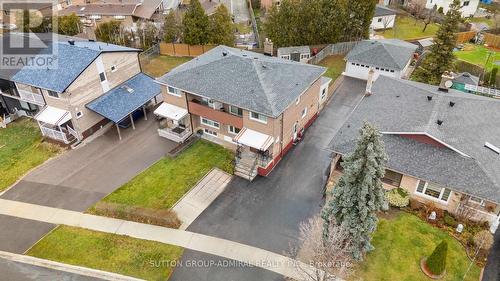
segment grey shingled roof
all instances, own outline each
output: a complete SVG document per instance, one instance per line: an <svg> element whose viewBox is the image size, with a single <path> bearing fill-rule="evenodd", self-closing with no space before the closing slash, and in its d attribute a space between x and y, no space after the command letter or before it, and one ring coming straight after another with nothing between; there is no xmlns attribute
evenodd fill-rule
<svg viewBox="0 0 500 281"><path fill-rule="evenodd" d="M453 90L448 93L436 91L438 87L384 76L379 76L372 88L373 95L365 97L334 138L331 145L333 150L343 154L353 152L359 134L358 131L365 119L377 126L381 132L388 133L383 136L389 158L387 168L443 185L455 190L500 203L500 155L485 147L486 141L500 148L500 127L496 121L500 119L500 101L480 96L469 95ZM390 133L425 133L447 144L449 147L438 147L422 143ZM437 124L437 120L443 120L442 126ZM427 96L432 96L432 101L428 100ZM450 102L455 102L454 106L450 107Z"/></svg>
<svg viewBox="0 0 500 281"><path fill-rule="evenodd" d="M157 80L161 83L169 85L193 94L209 98L272 117L277 117L321 76L327 68L300 63L224 46L219 46L188 62L177 67Z"/></svg>
<svg viewBox="0 0 500 281"><path fill-rule="evenodd" d="M477 86L479 82L479 77L473 75L467 72L461 72L463 73L456 74L454 77L453 81L459 83L464 84L475 85Z"/></svg>
<svg viewBox="0 0 500 281"><path fill-rule="evenodd" d="M346 61L357 63L364 64L397 70L403 70L412 57L417 47L416 45L397 39L382 39L378 40L365 40L359 43L350 51L346 57Z"/></svg>
<svg viewBox="0 0 500 281"><path fill-rule="evenodd" d="M292 53L298 53L302 54L307 53L308 55L311 51L309 46L294 46L290 47L286 47L278 48L278 52L277 50L278 55L288 55Z"/></svg>
<svg viewBox="0 0 500 281"><path fill-rule="evenodd" d="M140 50L101 42L80 41L75 39L75 45L70 45L68 41L52 41L48 43L48 48L43 50L35 57L50 53L52 48L57 47L54 58L57 67L45 69L24 67L11 76L10 80L17 82L55 91L60 93L65 91L71 84L101 53L110 52L136 52Z"/></svg>
<svg viewBox="0 0 500 281"><path fill-rule="evenodd" d="M378 5L377 3L374 16L377 17L385 16L390 15L396 15L397 13L397 12L393 10L382 5Z"/></svg>
<svg viewBox="0 0 500 281"><path fill-rule="evenodd" d="M134 111L142 106L161 92L161 86L151 77L143 73L138 73L133 77L117 86L106 93L86 105L87 108L116 123L118 123Z"/></svg>

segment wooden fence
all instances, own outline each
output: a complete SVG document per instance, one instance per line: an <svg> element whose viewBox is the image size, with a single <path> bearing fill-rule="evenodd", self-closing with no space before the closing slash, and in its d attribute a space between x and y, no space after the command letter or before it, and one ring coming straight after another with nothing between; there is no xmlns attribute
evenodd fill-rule
<svg viewBox="0 0 500 281"><path fill-rule="evenodd" d="M467 32L462 32L456 33L457 37L457 43L461 44L469 42L469 41L475 37L477 32L473 31L469 31Z"/></svg>
<svg viewBox="0 0 500 281"><path fill-rule="evenodd" d="M360 41L356 41L352 42L344 42L333 44L328 45L319 52L308 61L309 64L317 64L323 60L325 58L332 55L344 55L346 54L354 48L359 42Z"/></svg>
<svg viewBox="0 0 500 281"><path fill-rule="evenodd" d="M162 42L160 45L160 55L179 56L188 56L193 57L198 56L216 47L216 45L192 45L177 43L169 43Z"/></svg>
<svg viewBox="0 0 500 281"><path fill-rule="evenodd" d="M493 34L489 33L485 33L484 36L484 43L491 47L493 47L499 49L500 49L500 36L498 35Z"/></svg>

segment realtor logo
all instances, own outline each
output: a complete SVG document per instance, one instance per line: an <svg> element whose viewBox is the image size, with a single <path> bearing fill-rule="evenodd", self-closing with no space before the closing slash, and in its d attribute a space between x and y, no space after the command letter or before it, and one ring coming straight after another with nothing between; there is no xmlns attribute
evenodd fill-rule
<svg viewBox="0 0 500 281"><path fill-rule="evenodd" d="M57 26L52 24L52 19L56 19L57 2L54 0L34 0L30 1L20 0L0 0L0 27L3 33L0 42L0 68L7 69L35 68L48 69L53 69L57 67L57 44L50 43L56 41Z"/></svg>

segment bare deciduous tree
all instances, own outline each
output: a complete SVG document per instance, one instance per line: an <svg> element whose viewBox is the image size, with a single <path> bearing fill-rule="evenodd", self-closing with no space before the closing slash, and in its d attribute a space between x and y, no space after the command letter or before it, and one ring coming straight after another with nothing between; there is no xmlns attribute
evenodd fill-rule
<svg viewBox="0 0 500 281"><path fill-rule="evenodd" d="M419 19L423 19L424 18L426 7L425 9L426 4L426 0L410 0L408 4L408 7L410 12L415 18L415 25L416 25Z"/></svg>
<svg viewBox="0 0 500 281"><path fill-rule="evenodd" d="M295 268L304 280L323 281L332 281L346 278L352 273L353 263L349 249L351 238L349 234L342 228L333 224L330 226L329 235L326 241L323 237L323 221L318 215L300 224L300 230L299 243L302 247L291 246L290 254L305 264L296 263ZM307 268L304 264L309 265Z"/></svg>
<svg viewBox="0 0 500 281"><path fill-rule="evenodd" d="M427 14L426 19L424 21L424 27L422 31L423 32L425 32L428 25L433 22L435 15L437 11L437 7L435 4L434 7L432 9L428 10L426 10Z"/></svg>
<svg viewBox="0 0 500 281"><path fill-rule="evenodd" d="M394 18L393 18L390 16L386 16L382 18L382 22L384 30L386 30L390 24L394 22Z"/></svg>

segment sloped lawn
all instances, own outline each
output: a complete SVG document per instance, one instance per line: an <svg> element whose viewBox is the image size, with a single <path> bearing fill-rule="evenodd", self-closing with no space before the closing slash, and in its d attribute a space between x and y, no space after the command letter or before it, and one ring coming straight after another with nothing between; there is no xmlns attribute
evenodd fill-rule
<svg viewBox="0 0 500 281"><path fill-rule="evenodd" d="M30 170L62 151L61 147L46 142L42 142L42 136L39 127L33 120L26 118L22 118L8 125L7 128L0 128L0 191L1 191L13 184L22 176Z"/></svg>
<svg viewBox="0 0 500 281"><path fill-rule="evenodd" d="M60 226L45 237L29 250L27 255L69 264L107 271L149 280L167 280L174 269L169 266L181 258L183 250L181 247L119 235L87 230L79 228L66 226Z"/></svg>
<svg viewBox="0 0 500 281"><path fill-rule="evenodd" d="M219 145L203 140L199 140L175 158L165 157L121 187L103 199L104 202L115 203L132 206L156 209L169 209L207 173L213 168L217 167L231 174L233 173L233 166L232 161L234 157L233 152Z"/></svg>
<svg viewBox="0 0 500 281"><path fill-rule="evenodd" d="M440 280L454 281L458 281L462 280L470 262L463 248L460 243L441 230L430 225L413 215L402 212L390 219L380 219L378 227L373 237L372 243L376 249L367 255L365 261L360 264L354 276L353 280L360 278L364 280L375 280L426 281L430 280L421 272L419 264L422 257L430 255L436 246L444 239L448 241L447 272L446 277ZM480 268L473 264L465 280L475 281L479 280Z"/></svg>
<svg viewBox="0 0 500 281"><path fill-rule="evenodd" d="M381 35L387 38L394 38L403 40L416 39L428 37L433 37L436 33L439 27L439 25L432 23L428 25L425 32L422 32L424 25L422 20L415 22L415 19L413 17L398 15L394 26L392 29L388 29L384 31L378 31L376 35Z"/></svg>

